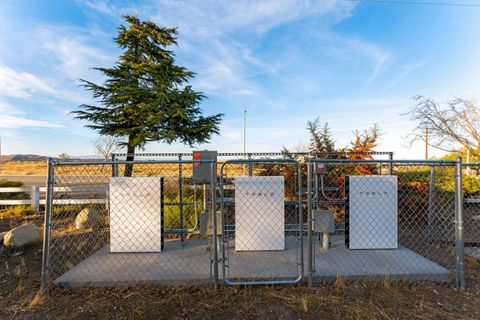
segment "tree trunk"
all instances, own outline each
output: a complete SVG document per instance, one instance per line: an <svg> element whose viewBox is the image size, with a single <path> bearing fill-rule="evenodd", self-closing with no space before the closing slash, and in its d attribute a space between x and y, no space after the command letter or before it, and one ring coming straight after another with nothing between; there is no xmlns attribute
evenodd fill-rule
<svg viewBox="0 0 480 320"><path fill-rule="evenodd" d="M134 161L135 151L135 145L133 145L132 138L133 137L129 136L127 148L127 154L126 161ZM127 177L131 177L133 172L133 164L126 164L125 167L124 176Z"/></svg>

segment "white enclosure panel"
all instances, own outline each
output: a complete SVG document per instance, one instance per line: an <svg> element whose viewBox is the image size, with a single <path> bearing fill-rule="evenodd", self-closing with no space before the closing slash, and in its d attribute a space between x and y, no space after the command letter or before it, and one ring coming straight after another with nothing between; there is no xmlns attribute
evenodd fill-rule
<svg viewBox="0 0 480 320"><path fill-rule="evenodd" d="M161 177L112 177L110 181L110 252L161 252L161 247Z"/></svg>
<svg viewBox="0 0 480 320"><path fill-rule="evenodd" d="M235 251L255 251L278 250L285 250L285 245L284 226L285 222L284 213L284 176L242 176L235 179L235 230L236 234L235 243Z"/></svg>
<svg viewBox="0 0 480 320"><path fill-rule="evenodd" d="M398 247L398 232L397 228L398 214L397 215L398 207L397 176L349 176L349 187L348 191L349 203L349 226L348 230L349 234L349 249L393 249Z"/></svg>

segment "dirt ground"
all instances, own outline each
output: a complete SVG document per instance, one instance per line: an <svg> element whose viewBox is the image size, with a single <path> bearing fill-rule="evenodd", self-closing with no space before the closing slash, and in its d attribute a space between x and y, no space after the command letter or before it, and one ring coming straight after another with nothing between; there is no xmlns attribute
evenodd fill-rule
<svg viewBox="0 0 480 320"><path fill-rule="evenodd" d="M218 319L480 319L480 262L467 256L467 275L468 289L460 290L451 285L428 283L409 283L385 280L381 282L354 282L346 283L341 279L309 289L305 284L282 286L242 287L223 287L216 291L207 286L161 287L155 286L104 288L81 288L69 289L53 288L48 296L37 294L40 287L41 244L15 251L0 249L0 319ZM0 220L1 230L29 221L41 225L41 215L26 218L4 217Z"/></svg>

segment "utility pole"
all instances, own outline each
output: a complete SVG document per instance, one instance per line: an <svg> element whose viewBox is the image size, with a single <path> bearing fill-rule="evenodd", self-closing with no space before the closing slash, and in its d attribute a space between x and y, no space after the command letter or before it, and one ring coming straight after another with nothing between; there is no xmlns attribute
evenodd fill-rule
<svg viewBox="0 0 480 320"><path fill-rule="evenodd" d="M247 120L246 118L247 112L248 111L244 110L244 135L243 133L244 137L243 141L244 147L244 156L246 156L246 128L246 124Z"/></svg>
<svg viewBox="0 0 480 320"><path fill-rule="evenodd" d="M427 128L425 128L426 132L425 133L425 160L428 160L429 156L428 158L428 147L429 133L429 129Z"/></svg>

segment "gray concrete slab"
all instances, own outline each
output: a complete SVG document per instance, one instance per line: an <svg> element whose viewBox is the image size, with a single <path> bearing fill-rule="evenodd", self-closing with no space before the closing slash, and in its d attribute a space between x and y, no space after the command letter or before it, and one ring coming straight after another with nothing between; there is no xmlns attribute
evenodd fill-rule
<svg viewBox="0 0 480 320"><path fill-rule="evenodd" d="M165 240L165 250L160 253L110 253L107 245L55 280L58 286L107 286L123 284L154 283L165 285L209 282L211 273L210 256L207 239L186 239L182 248L180 240ZM450 281L450 272L441 266L406 248L391 250L348 250L343 244L343 237L333 237L333 244L329 250L322 250L319 244L315 244L315 268L317 281L332 279L340 275L348 279L371 278L402 278L413 281L421 280ZM234 241L229 241L226 252L227 262L226 277L232 280L241 279L293 279L301 274L299 242L295 237L286 237L286 251L234 252ZM304 257L306 271L306 249L307 243L305 238L304 245L305 252ZM220 276L222 275L220 264Z"/></svg>
<svg viewBox="0 0 480 320"><path fill-rule="evenodd" d="M449 270L428 259L413 251L403 247L397 249L377 250L353 250L347 249L344 245L343 237L333 237L331 247L327 250L322 249L320 245L315 245L315 260L316 280L329 280L341 276L348 280L365 279L382 279L386 277L393 279L405 279L411 281L416 281L429 280L433 281L446 282L451 280L451 275Z"/></svg>

